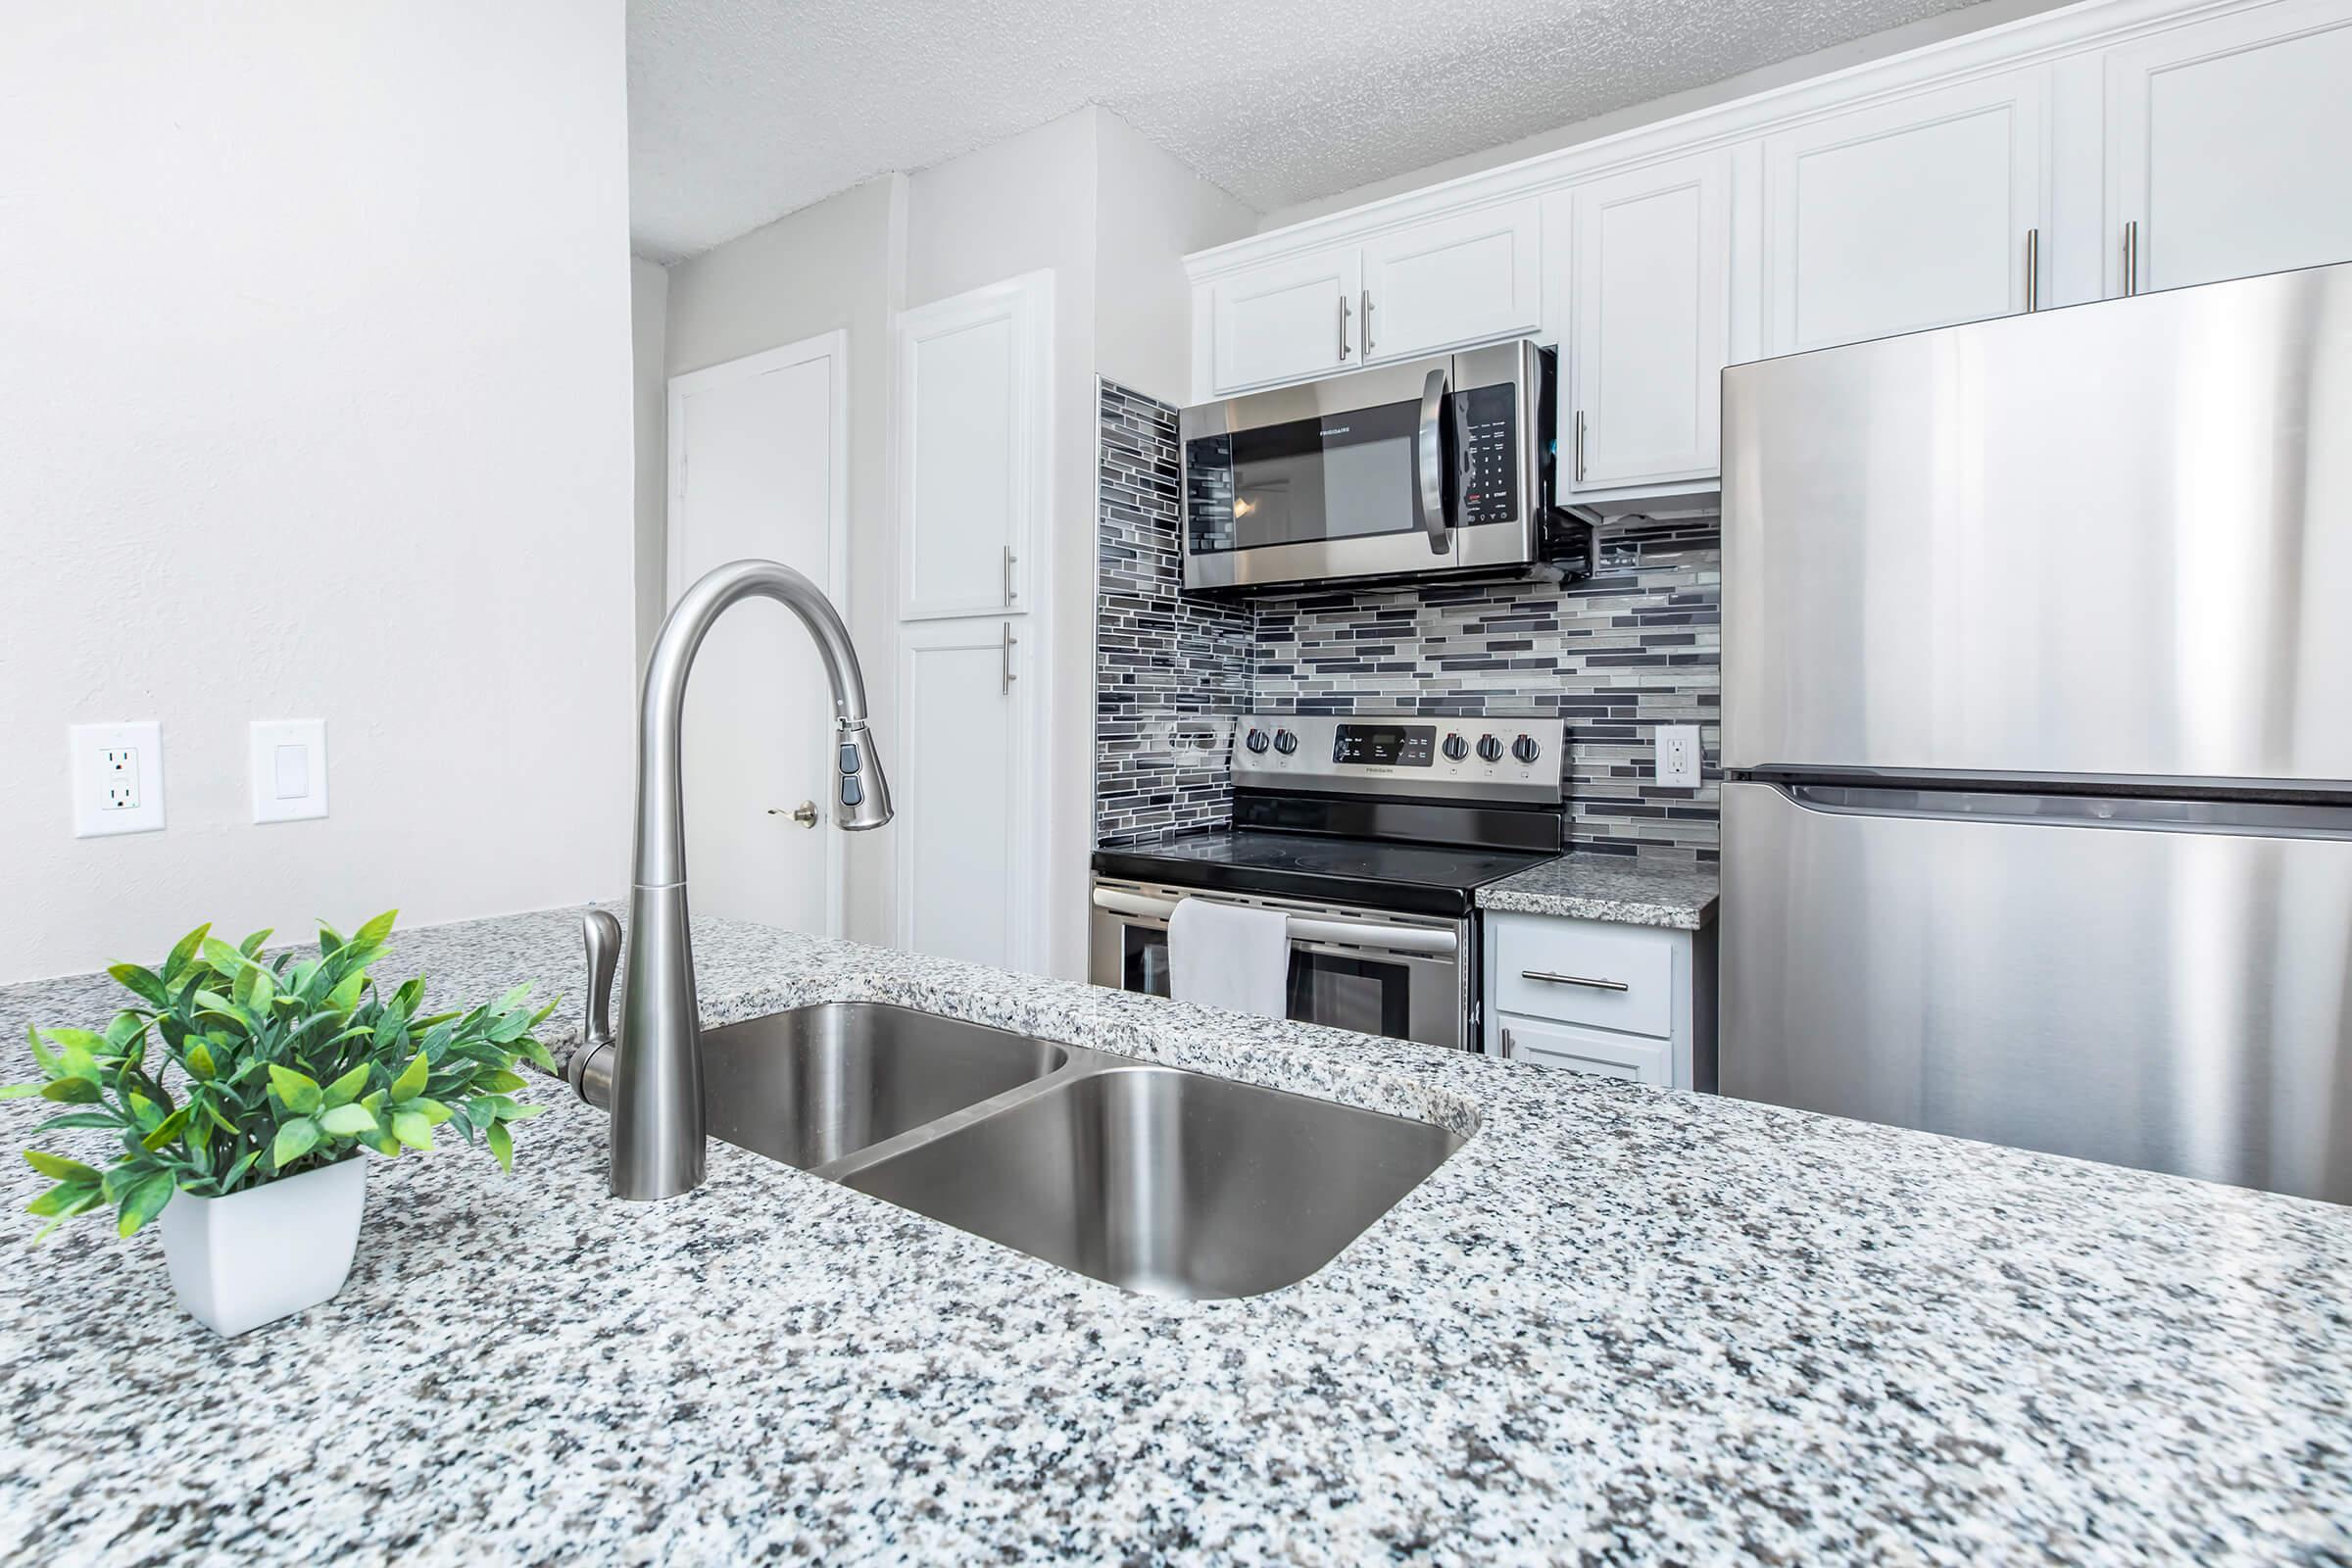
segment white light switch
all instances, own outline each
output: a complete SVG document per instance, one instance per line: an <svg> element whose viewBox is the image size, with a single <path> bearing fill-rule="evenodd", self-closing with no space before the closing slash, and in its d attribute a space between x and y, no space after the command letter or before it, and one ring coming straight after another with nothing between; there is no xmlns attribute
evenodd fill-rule
<svg viewBox="0 0 2352 1568"><path fill-rule="evenodd" d="M254 721L250 727L250 767L253 818L256 822L272 822L327 816L325 732L323 719L302 720Z"/></svg>
<svg viewBox="0 0 2352 1568"><path fill-rule="evenodd" d="M69 739L74 833L77 838L156 831L165 827L160 724L154 721L71 725Z"/></svg>
<svg viewBox="0 0 2352 1568"><path fill-rule="evenodd" d="M1661 787L1695 789L1701 786L1701 760L1700 733L1698 725L1667 724L1658 726L1655 732L1655 779Z"/></svg>

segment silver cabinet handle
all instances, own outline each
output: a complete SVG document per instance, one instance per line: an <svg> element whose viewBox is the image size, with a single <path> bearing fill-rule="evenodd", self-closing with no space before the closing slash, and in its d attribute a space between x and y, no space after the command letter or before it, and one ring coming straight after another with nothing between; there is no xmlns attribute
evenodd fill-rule
<svg viewBox="0 0 2352 1568"><path fill-rule="evenodd" d="M1014 568L1018 559L1009 545L1003 548L1003 602L1005 608L1012 608L1017 595L1014 579Z"/></svg>
<svg viewBox="0 0 2352 1568"><path fill-rule="evenodd" d="M1004 622L1002 627L1002 692L1008 694L1014 681L1017 677L1013 667L1012 652L1017 642L1009 622Z"/></svg>
<svg viewBox="0 0 2352 1568"><path fill-rule="evenodd" d="M1587 415L1581 408L1575 412L1573 434L1573 471L1576 482L1583 484L1586 479Z"/></svg>
<svg viewBox="0 0 2352 1568"><path fill-rule="evenodd" d="M1360 333L1362 350L1368 356L1374 347L1373 334L1373 303L1368 288L1361 292Z"/></svg>
<svg viewBox="0 0 2352 1568"><path fill-rule="evenodd" d="M1347 361L1350 353L1348 328L1350 308L1348 298L1343 293L1339 300L1340 311L1339 319L1339 360L1343 362Z"/></svg>
<svg viewBox="0 0 2352 1568"><path fill-rule="evenodd" d="M1505 1026L1500 1029L1500 1042L1502 1050L1502 1055L1506 1060L1512 1057L1514 1050L1514 1043L1512 1033L1509 1027Z"/></svg>
<svg viewBox="0 0 2352 1568"><path fill-rule="evenodd" d="M1532 981L1614 992L1626 992L1631 989L1628 983L1606 979L1576 976L1544 971L1522 970L1522 978Z"/></svg>
<svg viewBox="0 0 2352 1568"><path fill-rule="evenodd" d="M1448 448L1445 427L1449 407L1449 373L1445 364L1427 372L1421 401L1417 444L1421 520L1433 555L1444 556L1449 551L1447 495L1444 463Z"/></svg>
<svg viewBox="0 0 2352 1568"><path fill-rule="evenodd" d="M2025 310L2030 314L2039 309L2038 294L2039 275L2038 253L2038 227L2029 229L2026 241L2026 297Z"/></svg>
<svg viewBox="0 0 2352 1568"><path fill-rule="evenodd" d="M2125 226L2123 257L2124 275L2123 280L2123 292L2128 297L2139 292L2138 234L2139 225L2137 220L2131 220Z"/></svg>
<svg viewBox="0 0 2352 1568"><path fill-rule="evenodd" d="M781 808L767 808L767 814L776 815L788 815L806 828L812 828L816 825L819 814L813 801L805 801L787 813Z"/></svg>

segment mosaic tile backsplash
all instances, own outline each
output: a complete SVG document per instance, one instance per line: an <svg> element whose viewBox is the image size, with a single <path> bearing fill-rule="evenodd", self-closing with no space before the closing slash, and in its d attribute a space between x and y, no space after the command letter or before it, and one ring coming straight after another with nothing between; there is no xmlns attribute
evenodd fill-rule
<svg viewBox="0 0 2352 1568"><path fill-rule="evenodd" d="M1564 587L1547 581L1437 583L1375 591L1330 592L1232 606L1181 598L1175 409L1104 382L1102 386L1098 693L1098 841L1138 843L1226 823L1232 806L1225 748L1233 715L1248 712L1415 712L1467 715L1558 714L1570 728L1566 777L1573 839L1580 850L1716 858L1720 684L1720 530L1718 518L1629 519L1603 529L1601 569L1592 580ZM1662 789L1649 778L1652 726L1670 721L1700 724L1705 764L1702 789Z"/></svg>

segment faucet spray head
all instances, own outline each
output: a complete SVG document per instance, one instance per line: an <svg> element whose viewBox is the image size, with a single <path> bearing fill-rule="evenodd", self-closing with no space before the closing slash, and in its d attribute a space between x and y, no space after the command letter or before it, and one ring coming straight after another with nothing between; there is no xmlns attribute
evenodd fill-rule
<svg viewBox="0 0 2352 1568"><path fill-rule="evenodd" d="M859 831L878 827L889 821L893 814L888 785L867 725L863 720L838 720L835 751L833 822L846 831Z"/></svg>

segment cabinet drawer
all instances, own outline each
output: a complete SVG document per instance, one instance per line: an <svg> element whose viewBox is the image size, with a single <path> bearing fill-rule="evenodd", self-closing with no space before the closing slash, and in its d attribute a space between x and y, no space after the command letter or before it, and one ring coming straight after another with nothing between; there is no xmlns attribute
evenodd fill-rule
<svg viewBox="0 0 2352 1568"><path fill-rule="evenodd" d="M1494 947L1494 994L1489 1001L1499 1011L1530 1017L1593 1025L1604 1029L1664 1038L1674 1033L1674 932L1539 916L1515 915L1494 921L1490 934Z"/></svg>
<svg viewBox="0 0 2352 1568"><path fill-rule="evenodd" d="M1499 1019L1500 1038L1507 1059L1668 1087L1673 1086L1669 1048L1664 1042L1509 1016Z"/></svg>

